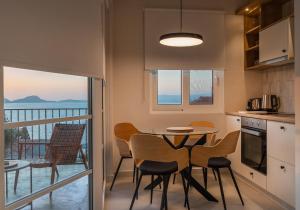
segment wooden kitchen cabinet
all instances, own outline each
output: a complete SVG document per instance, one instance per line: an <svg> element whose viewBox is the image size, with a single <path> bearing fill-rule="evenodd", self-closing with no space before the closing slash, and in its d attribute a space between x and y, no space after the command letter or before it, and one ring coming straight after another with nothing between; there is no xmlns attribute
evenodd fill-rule
<svg viewBox="0 0 300 210"><path fill-rule="evenodd" d="M283 60L288 60L294 57L293 48L292 34L291 29L291 18L287 18L287 19L281 21L263 30L259 33L259 41L260 45L259 50L259 61L260 63L269 62L271 63L276 62Z"/></svg>
<svg viewBox="0 0 300 210"><path fill-rule="evenodd" d="M267 191L271 193L280 199L292 206L295 207L295 167L285 162L275 159L271 157L268 157L268 166L267 187Z"/></svg>
<svg viewBox="0 0 300 210"><path fill-rule="evenodd" d="M267 124L267 150L268 156L288 163L291 165L295 165L295 125L285 123L268 121Z"/></svg>
<svg viewBox="0 0 300 210"><path fill-rule="evenodd" d="M238 141L236 151L232 154L231 154L227 157L231 160L232 164L231 166L234 171L238 172L240 167L241 167L241 136L240 136ZM232 132L237 130L241 130L241 117L237 116L228 116L230 115L226 116L227 133Z"/></svg>

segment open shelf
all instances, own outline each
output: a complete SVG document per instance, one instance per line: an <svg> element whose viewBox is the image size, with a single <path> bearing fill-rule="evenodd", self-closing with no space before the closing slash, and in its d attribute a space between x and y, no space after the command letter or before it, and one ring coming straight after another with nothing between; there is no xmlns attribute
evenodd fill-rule
<svg viewBox="0 0 300 210"><path fill-rule="evenodd" d="M259 49L259 45L254 45L256 46L253 46L245 50L247 52L255 50L258 50Z"/></svg>
<svg viewBox="0 0 300 210"><path fill-rule="evenodd" d="M256 26L252 28L245 32L246 35L252 34L256 34L259 33L260 29L261 26L259 25L257 26Z"/></svg>
<svg viewBox="0 0 300 210"><path fill-rule="evenodd" d="M260 70L267 69L272 67L281 66L289 64L293 64L294 62L294 58L286 60L279 62L278 62L271 64L267 64L265 63L259 64L252 66L247 67L246 70Z"/></svg>
<svg viewBox="0 0 300 210"><path fill-rule="evenodd" d="M259 43L260 39L260 32L265 29L287 18L293 17L294 13L294 0L265 0L267 1L259 0L251 0L248 4L239 9L237 12L238 15L244 15L244 40L245 70L259 70L269 68L273 66L283 65L294 62L290 60L284 62L280 62L275 64L259 64L260 53L260 49L261 43Z"/></svg>

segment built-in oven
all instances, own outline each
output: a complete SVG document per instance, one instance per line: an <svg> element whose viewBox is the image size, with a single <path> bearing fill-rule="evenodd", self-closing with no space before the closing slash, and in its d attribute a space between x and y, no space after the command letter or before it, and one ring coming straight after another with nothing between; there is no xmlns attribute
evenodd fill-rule
<svg viewBox="0 0 300 210"><path fill-rule="evenodd" d="M254 169L264 174L267 174L267 134L266 136L267 130L267 124L266 120L250 118L246 117L242 117L242 121L241 126L242 124L241 135L241 162L249 167Z"/></svg>

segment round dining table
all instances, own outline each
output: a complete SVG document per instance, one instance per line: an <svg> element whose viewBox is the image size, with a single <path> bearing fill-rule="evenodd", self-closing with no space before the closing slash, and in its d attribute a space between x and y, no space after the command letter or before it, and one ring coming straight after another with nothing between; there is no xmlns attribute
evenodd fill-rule
<svg viewBox="0 0 300 210"><path fill-rule="evenodd" d="M140 130L140 133L145 134L155 135L162 136L165 141L173 148L175 149L179 149L184 147L188 148L189 152L189 159L191 156L191 151L194 146L199 145L204 145L206 142L208 133L209 134L214 134L218 132L218 129L214 128L204 127L193 127L192 126L193 130L189 132L185 132L169 131L167 128L163 129L159 128L145 129ZM190 186L192 186L209 201L215 202L219 201L201 185L193 176L189 176L189 171L184 169L183 174L185 178L185 179L190 181ZM149 190L159 185L162 181L161 177L156 178L152 183L147 186L146 186L145 190ZM176 136L182 136L183 138L181 142L177 145L174 145L172 141L169 137L173 137ZM193 141L193 144L186 145L187 142L190 137L193 137L194 140L197 136L199 139L195 141Z"/></svg>

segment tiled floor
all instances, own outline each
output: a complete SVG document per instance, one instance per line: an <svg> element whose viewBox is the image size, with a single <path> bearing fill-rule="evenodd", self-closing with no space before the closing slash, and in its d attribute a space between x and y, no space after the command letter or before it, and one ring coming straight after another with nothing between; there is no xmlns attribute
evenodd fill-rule
<svg viewBox="0 0 300 210"><path fill-rule="evenodd" d="M53 196L51 200L48 195L46 195L40 198L33 202L33 210L88 210L88 200L88 177L84 177L68 185L53 192ZM28 206L22 209L23 210L28 210L32 209Z"/></svg>
<svg viewBox="0 0 300 210"><path fill-rule="evenodd" d="M7 203L9 203L21 198L30 194L30 171L29 167L21 170L20 171L16 193L13 192L13 188L15 176L15 172L9 172L8 175L8 185L6 190L8 190L7 196L6 199ZM51 169L49 168L42 168L38 169L33 169L32 174L32 182L33 192L34 192L49 186L50 184ZM72 176L85 170L83 164L75 164L73 165L64 165L58 166L59 176L55 181L60 181Z"/></svg>
<svg viewBox="0 0 300 210"><path fill-rule="evenodd" d="M245 202L245 206L242 206L231 179L226 172L222 175L227 206L227 210L277 210L284 209L278 203L272 200L263 193L251 187L242 181L238 180L239 185ZM107 190L106 195L106 203L105 210L128 210L130 205L131 199L133 194L134 186L130 177L119 177L117 180L112 192ZM208 189L219 201L218 203L209 202L202 197L199 193L192 189L190 195L190 201L191 209L212 210L223 210L218 183L214 180L213 176L209 172ZM157 189L154 192L154 201L152 205L150 205L150 192L141 188L151 181L149 178L145 178L141 185L140 195L133 208L135 210L155 210L159 209L161 198L161 190ZM175 185L170 183L170 188L168 194L168 204L170 210L184 210L183 204L184 198L181 181L178 179ZM197 180L202 181L202 176L196 174Z"/></svg>

